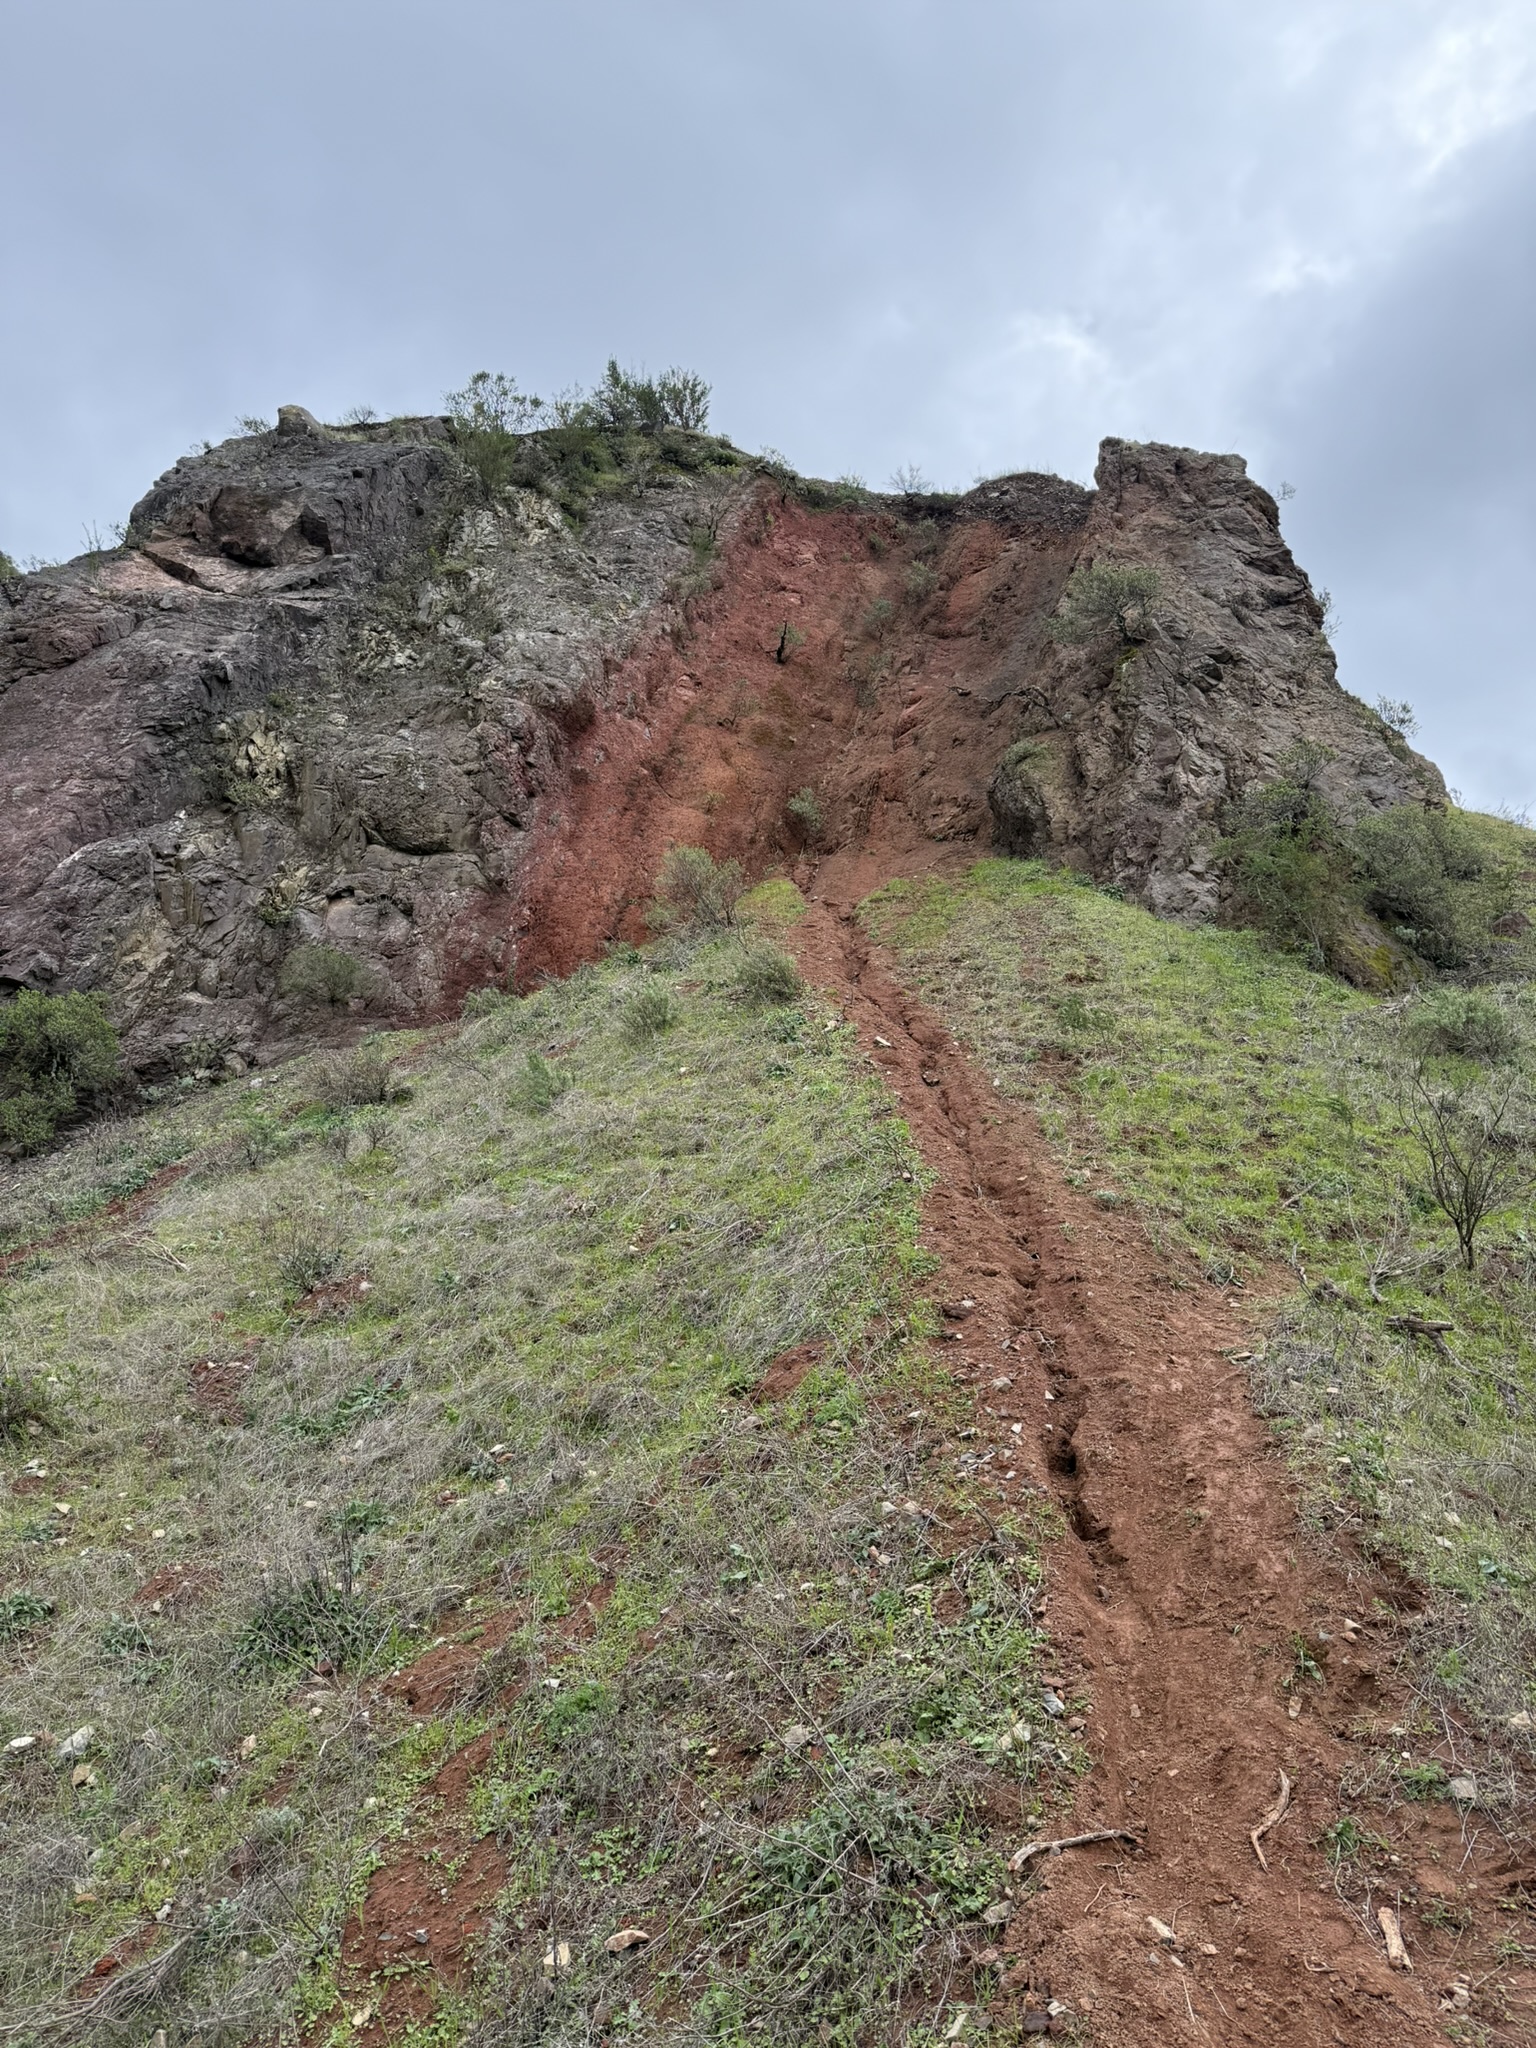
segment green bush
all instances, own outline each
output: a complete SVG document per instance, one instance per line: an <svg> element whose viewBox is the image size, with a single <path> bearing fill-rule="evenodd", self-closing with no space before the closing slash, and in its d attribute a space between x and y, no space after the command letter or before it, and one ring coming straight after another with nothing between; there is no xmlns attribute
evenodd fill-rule
<svg viewBox="0 0 1536 2048"><path fill-rule="evenodd" d="M1163 588L1157 571L1148 565L1102 562L1073 571L1060 604L1048 627L1053 637L1062 644L1088 646L1114 639L1124 645L1145 637L1153 604Z"/></svg>
<svg viewBox="0 0 1536 2048"><path fill-rule="evenodd" d="M59 1128L102 1097L122 1075L118 1038L98 997L72 992L57 997L24 990L0 1009L0 1152L31 1153L48 1144Z"/></svg>
<svg viewBox="0 0 1536 2048"><path fill-rule="evenodd" d="M1339 933L1360 906L1352 853L1342 826L1316 779L1330 757L1326 749L1302 742L1283 759L1278 780L1246 791L1236 807L1232 830L1215 849L1230 877L1237 914L1323 965L1331 960Z"/></svg>
<svg viewBox="0 0 1536 2048"><path fill-rule="evenodd" d="M904 590L907 600L916 607L922 606L932 595L938 584L938 574L934 567L927 562L917 561L910 566L904 580Z"/></svg>
<svg viewBox="0 0 1536 2048"><path fill-rule="evenodd" d="M694 935L735 927L737 905L745 887L741 864L733 859L717 864L704 848L675 845L665 853L657 877L656 894L647 916L652 930Z"/></svg>
<svg viewBox="0 0 1536 2048"><path fill-rule="evenodd" d="M778 948L767 945L756 945L747 950L736 972L736 988L743 999L755 1006L783 1007L797 1001L804 992L804 984L797 965L789 955Z"/></svg>
<svg viewBox="0 0 1536 2048"><path fill-rule="evenodd" d="M1490 926L1514 906L1514 879L1510 866L1489 856L1469 823L1455 812L1403 804L1364 818L1351 836L1367 907L1425 959L1440 967L1458 969L1482 965L1496 949Z"/></svg>
<svg viewBox="0 0 1536 2048"><path fill-rule="evenodd" d="M530 1052L526 1057L524 1069L510 1092L510 1098L515 1105L533 1114L544 1114L572 1086L572 1078L568 1070L552 1065L539 1052Z"/></svg>
<svg viewBox="0 0 1536 2048"><path fill-rule="evenodd" d="M0 1598L0 1642L13 1641L29 1633L47 1619L54 1611L54 1602L21 1589Z"/></svg>
<svg viewBox="0 0 1536 2048"><path fill-rule="evenodd" d="M336 1109L387 1104L397 1100L406 1092L401 1084L395 1064L380 1045L365 1043L347 1053L334 1055L320 1063L316 1071L316 1097L325 1106Z"/></svg>
<svg viewBox="0 0 1536 2048"><path fill-rule="evenodd" d="M637 432L654 435L669 427L693 433L704 432L708 422L710 387L703 377L675 366L653 379L621 370L616 360L610 357L603 377L584 404L593 422L608 432Z"/></svg>
<svg viewBox="0 0 1536 2048"><path fill-rule="evenodd" d="M1443 989L1423 998L1409 1011L1404 1023L1404 1035L1411 1047L1421 1053L1458 1056L1495 1065L1512 1057L1521 1044L1521 1033L1513 1016L1493 998L1473 990Z"/></svg>
<svg viewBox="0 0 1536 2048"><path fill-rule="evenodd" d="M824 814L813 787L804 786L789 798L786 804L786 811L799 827L805 840L809 845L819 839L824 829Z"/></svg>
<svg viewBox="0 0 1536 2048"><path fill-rule="evenodd" d="M651 984L639 990L627 1003L624 1013L624 1035L637 1042L646 1042L666 1032L677 1022L680 1015L680 1007L671 992L658 984Z"/></svg>
<svg viewBox="0 0 1536 2048"><path fill-rule="evenodd" d="M303 943L289 953L282 966L279 983L283 993L299 1002L317 1007L342 1005L355 998L366 996L371 991L372 977L366 964L342 949L330 945Z"/></svg>
<svg viewBox="0 0 1536 2048"><path fill-rule="evenodd" d="M247 1620L236 1645L236 1667L249 1673L318 1666L327 1663L339 1669L364 1656L385 1633L349 1584L336 1582L317 1568L271 1591Z"/></svg>

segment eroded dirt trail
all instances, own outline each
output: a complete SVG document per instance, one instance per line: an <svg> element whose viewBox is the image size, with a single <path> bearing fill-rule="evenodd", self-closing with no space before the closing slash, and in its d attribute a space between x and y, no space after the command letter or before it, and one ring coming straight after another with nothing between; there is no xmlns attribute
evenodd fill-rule
<svg viewBox="0 0 1536 2048"><path fill-rule="evenodd" d="M1443 2039L1431 1984L1391 1972L1379 1944L1336 1898L1318 1836L1337 1815L1336 1790L1354 1754L1341 1729L1388 1703L1388 1646L1344 1625L1365 1620L1372 1589L1303 1550L1292 1489L1232 1358L1248 1334L1233 1307L1169 1268L1132 1218L1105 1210L1067 1187L1028 1114L1005 1102L960 1052L942 1022L903 988L853 919L851 898L872 884L861 874L847 894L828 878L796 941L808 974L839 997L939 1177L927 1204L925 1239L943 1260L942 1299L976 1306L950 1325L951 1370L977 1389L979 1435L957 1453L985 1503L1045 1490L1059 1503L1071 1534L1052 1549L1049 1618L1062 1684L1091 1703L1085 1738L1093 1757L1072 1828L1129 1827L1145 1838L1143 1852L1094 1846L1049 1859L1006 1944L1007 1983L1049 1989L1092 2020L1094 2039L1121 2048L1187 2037L1227 2042L1357 2044ZM1300 1636L1327 1658L1327 1687L1299 1684L1294 1719L1283 1688ZM1295 1787L1289 1815L1265 1837L1266 1873L1247 1838L1274 1803L1282 1769ZM1172 1947L1157 1936L1151 1916L1176 1931Z"/></svg>

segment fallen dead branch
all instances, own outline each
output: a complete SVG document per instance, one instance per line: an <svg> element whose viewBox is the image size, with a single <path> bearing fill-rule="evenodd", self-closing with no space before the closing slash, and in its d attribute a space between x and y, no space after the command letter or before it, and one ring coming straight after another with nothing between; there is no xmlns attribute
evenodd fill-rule
<svg viewBox="0 0 1536 2048"><path fill-rule="evenodd" d="M1016 1851L1009 1861L1010 1871L1018 1872L1035 1858L1058 1853L1066 1849L1108 1841L1123 1840L1137 1847L1141 1846L1141 1836L1130 1830L1121 1827L1091 1831L1073 1836L1027 1844Z"/></svg>
<svg viewBox="0 0 1536 2048"><path fill-rule="evenodd" d="M1391 1908L1384 1906L1377 1910L1377 1919L1385 1941L1389 1966L1404 1970L1412 1970L1413 1964L1403 1940L1398 1914Z"/></svg>
<svg viewBox="0 0 1536 2048"><path fill-rule="evenodd" d="M1261 1846L1261 1838L1283 1819L1289 1807L1292 1789L1291 1781L1283 1769L1279 1773L1279 1794L1276 1804L1250 1833L1249 1839L1262 1869L1267 1872L1269 1867Z"/></svg>

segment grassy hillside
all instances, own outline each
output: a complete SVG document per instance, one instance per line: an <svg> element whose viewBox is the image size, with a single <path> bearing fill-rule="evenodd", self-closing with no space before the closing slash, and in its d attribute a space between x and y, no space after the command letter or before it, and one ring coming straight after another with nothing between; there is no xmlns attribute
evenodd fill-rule
<svg viewBox="0 0 1536 2048"><path fill-rule="evenodd" d="M1184 929L1032 864L988 860L956 883L893 884L870 901L865 914L1004 1092L1033 1102L1072 1179L1107 1204L1135 1202L1156 1238L1188 1251L1207 1282L1254 1301L1256 1326L1270 1329L1252 1365L1257 1395L1290 1443L1324 1524L1360 1527L1448 1597L1425 1634L1428 1680L1493 1718L1536 1706L1536 1268L1531 1171L1521 1170L1478 1236L1476 1271L1465 1271L1406 1114L1416 1072L1434 1089L1511 1098L1511 1154L1529 1167L1536 1003L1526 983L1483 992L1473 1008L1493 1046L1456 1051L1459 995L1433 990L1383 1006L1243 932ZM1415 1335L1403 1317L1445 1328Z"/></svg>
<svg viewBox="0 0 1536 2048"><path fill-rule="evenodd" d="M349 1060L302 1063L93 1134L16 1177L0 1241L22 1245L74 1218L72 1231L14 1261L0 1283L4 1510L0 1664L0 1999L11 2039L149 2040L451 2043L492 2010L503 2043L618 2037L851 2042L856 2012L902 2012L916 2041L939 2037L977 1986L978 1916L1006 1886L1002 1855L1079 1756L1040 1707L1037 1530L971 1526L927 1462L953 1397L925 1358L916 1156L837 1018L812 1000L754 1004L734 940L662 964L619 959L524 1001L488 998L459 1034L378 1040ZM182 1176L147 1189L137 1219L98 1215L173 1160Z"/></svg>

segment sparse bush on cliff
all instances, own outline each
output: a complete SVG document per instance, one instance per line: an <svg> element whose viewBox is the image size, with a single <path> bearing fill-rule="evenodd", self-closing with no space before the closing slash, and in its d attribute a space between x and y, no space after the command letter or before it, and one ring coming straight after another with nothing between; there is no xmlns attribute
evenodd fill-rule
<svg viewBox="0 0 1536 2048"><path fill-rule="evenodd" d="M98 997L72 992L57 997L26 990L0 1008L0 1152L29 1153L48 1145L59 1127L89 1107L120 1077L121 1063L117 1036Z"/></svg>
<svg viewBox="0 0 1536 2048"><path fill-rule="evenodd" d="M647 916L653 931L692 935L732 928L736 921L736 908L745 887L741 864L733 859L717 864L705 849L677 845L666 852L657 876L656 895Z"/></svg>
<svg viewBox="0 0 1536 2048"><path fill-rule="evenodd" d="M1163 588L1157 571L1150 566L1109 561L1078 568L1069 579L1059 608L1048 624L1052 637L1063 645L1088 646L1110 641L1131 643L1143 638L1150 622L1151 608Z"/></svg>
<svg viewBox="0 0 1536 2048"><path fill-rule="evenodd" d="M342 1005L355 998L364 997L371 991L371 978L366 964L353 955L331 945L305 943L295 948L285 959L279 978L282 992L296 1001L318 1007Z"/></svg>
<svg viewBox="0 0 1536 2048"><path fill-rule="evenodd" d="M808 785L798 790L786 801L786 811L798 827L806 844L813 844L822 836L825 823L822 807L814 789Z"/></svg>
<svg viewBox="0 0 1536 2048"><path fill-rule="evenodd" d="M699 375L675 366L653 379L622 370L616 359L610 358L603 377L584 403L592 422L608 432L637 432L654 435L669 427L688 432L703 432L707 426L711 386Z"/></svg>

